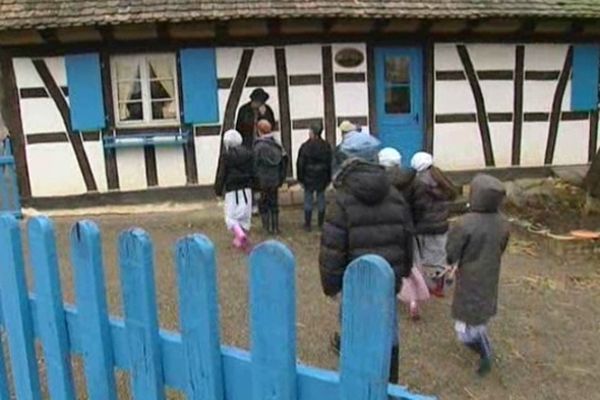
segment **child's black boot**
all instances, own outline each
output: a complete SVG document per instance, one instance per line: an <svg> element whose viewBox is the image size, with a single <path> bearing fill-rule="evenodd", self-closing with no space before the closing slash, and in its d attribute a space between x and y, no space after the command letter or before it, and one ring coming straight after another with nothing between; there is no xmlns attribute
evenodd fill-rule
<svg viewBox="0 0 600 400"><path fill-rule="evenodd" d="M310 232L312 230L311 226L312 222L312 211L306 211L305 209L304 214L304 227L303 227L306 232Z"/></svg>

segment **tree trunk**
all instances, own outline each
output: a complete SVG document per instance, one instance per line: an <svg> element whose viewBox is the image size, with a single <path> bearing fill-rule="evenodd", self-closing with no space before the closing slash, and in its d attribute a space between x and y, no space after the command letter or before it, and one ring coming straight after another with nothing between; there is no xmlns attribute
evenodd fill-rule
<svg viewBox="0 0 600 400"><path fill-rule="evenodd" d="M600 200L600 152L599 150L592 162L591 166L589 170L585 179L586 190L590 196Z"/></svg>

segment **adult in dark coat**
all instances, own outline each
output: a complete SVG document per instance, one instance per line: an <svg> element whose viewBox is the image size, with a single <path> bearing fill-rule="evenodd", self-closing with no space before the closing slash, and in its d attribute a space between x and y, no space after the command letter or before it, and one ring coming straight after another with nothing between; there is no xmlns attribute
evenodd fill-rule
<svg viewBox="0 0 600 400"><path fill-rule="evenodd" d="M239 110L236 122L236 130L242 135L243 141L243 145L248 148L252 148L254 141L258 137L257 124L258 121L264 119L268 121L273 128L275 125L275 118L272 109L266 103L270 95L261 88L257 88L252 91L250 98L251 101L242 106Z"/></svg>
<svg viewBox="0 0 600 400"><path fill-rule="evenodd" d="M307 231L311 230L312 215L314 199L316 195L318 210L318 225L320 229L324 222L326 207L325 190L331 181L332 167L332 150L329 144L321 138L323 128L321 122L312 126L309 131L309 139L300 147L297 160L297 177L304 189L304 204L305 222L304 226Z"/></svg>
<svg viewBox="0 0 600 400"><path fill-rule="evenodd" d="M354 158L346 161L336 176L334 183L336 190L335 200L323 229L319 259L321 280L324 292L328 296L334 296L342 290L343 276L346 268L351 261L366 254L373 254L381 256L388 261L394 270L396 282L396 291L400 291L402 278L409 275L413 263L412 256L413 240L411 219L409 207L401 193L389 184L384 167L363 160ZM398 382L398 337L396 333L391 355L390 382ZM333 340L335 345L339 344L339 338L336 333Z"/></svg>
<svg viewBox="0 0 600 400"><path fill-rule="evenodd" d="M450 265L457 264L457 275L455 292L452 307L452 315L456 322L456 328L459 339L468 346L479 353L481 359L479 373L484 375L491 369L491 346L487 335L486 324L497 313L498 287L502 256L507 246L509 238L509 226L507 220L499 213L499 208L505 196L505 189L501 182L491 176L480 174L474 178L471 184L470 203L470 212L462 217L450 231L447 244L447 258Z"/></svg>

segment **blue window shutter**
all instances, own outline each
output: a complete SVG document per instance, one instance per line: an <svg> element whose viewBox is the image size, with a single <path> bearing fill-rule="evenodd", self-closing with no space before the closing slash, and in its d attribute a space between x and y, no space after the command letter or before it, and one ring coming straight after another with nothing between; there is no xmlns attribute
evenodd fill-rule
<svg viewBox="0 0 600 400"><path fill-rule="evenodd" d="M214 48L189 48L180 51L180 61L183 98L183 111L184 121L191 124L216 123L219 121L218 105L218 91L215 52Z"/></svg>
<svg viewBox="0 0 600 400"><path fill-rule="evenodd" d="M595 110L598 106L599 73L600 55L600 46L594 45L575 45L574 49L572 87L571 106L573 111L584 111Z"/></svg>
<svg viewBox="0 0 600 400"><path fill-rule="evenodd" d="M67 55L65 59L69 97L71 121L73 131L94 131L102 129L106 126L105 112L103 98L101 69L99 56L96 52L87 54Z"/></svg>

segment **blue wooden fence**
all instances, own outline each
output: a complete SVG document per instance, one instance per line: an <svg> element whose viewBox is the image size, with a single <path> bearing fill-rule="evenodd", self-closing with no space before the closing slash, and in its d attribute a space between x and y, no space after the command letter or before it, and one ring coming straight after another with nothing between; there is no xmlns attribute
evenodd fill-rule
<svg viewBox="0 0 600 400"><path fill-rule="evenodd" d="M0 142L0 212L9 212L18 217L22 216L21 215L20 199L17 182L15 163L9 138L6 138Z"/></svg>
<svg viewBox="0 0 600 400"><path fill-rule="evenodd" d="M142 229L124 231L119 238L119 261L124 309L124 319L109 316L107 311L100 231L94 223L82 220L72 228L70 239L71 260L74 276L76 305L63 305L53 222L45 217L32 218L28 223L29 251L34 283L33 294L27 291L19 222L10 213L0 215L0 278L1 323L7 338L10 355L10 369L0 345L0 399L10 399L7 370L12 371L15 395L20 400L39 400L41 395L34 341L39 340L45 359L47 390L53 400L76 399L70 355L82 356L89 400L109 400L118 398L114 373L116 368L129 372L131 392L134 399L164 399L166 386L182 391L188 399L209 400L303 400L342 399L347 400L432 399L410 393L403 387L387 384L392 330L392 309L395 305L392 270L383 259L373 256L364 257L351 264L344 278L341 374L301 365L296 363L295 261L291 252L282 244L272 241L258 246L249 257L251 353L220 344L215 248L208 238L199 234L187 236L177 242L175 252L181 332L159 330L156 302L152 240Z"/></svg>

